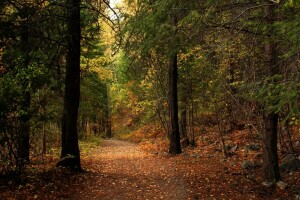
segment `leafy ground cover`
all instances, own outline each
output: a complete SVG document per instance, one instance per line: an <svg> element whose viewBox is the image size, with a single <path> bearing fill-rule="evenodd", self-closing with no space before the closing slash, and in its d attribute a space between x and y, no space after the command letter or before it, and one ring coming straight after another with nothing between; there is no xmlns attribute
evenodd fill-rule
<svg viewBox="0 0 300 200"><path fill-rule="evenodd" d="M231 134L230 145L237 144L238 146L230 157L225 158L217 141L212 138L204 138L203 142L199 142L198 146L185 148L183 154L176 156L167 155L167 141L163 139L152 142L148 140L137 144L131 142L116 140L106 140L94 143L90 146L86 143L81 143L81 149L86 149L82 155L82 164L84 171L79 173L60 168L53 167L57 158L47 157L44 163L34 163L23 173L18 181L14 181L10 175L1 177L0 199L170 199L174 200L191 199L295 199L295 192L300 185L300 172L296 171L283 174L283 179L289 186L284 189L273 187L267 188L263 186L259 165L250 169L243 168L242 164L245 160L259 163L260 157L260 151L246 151L244 147L247 141L242 141L243 131L237 131Z"/></svg>

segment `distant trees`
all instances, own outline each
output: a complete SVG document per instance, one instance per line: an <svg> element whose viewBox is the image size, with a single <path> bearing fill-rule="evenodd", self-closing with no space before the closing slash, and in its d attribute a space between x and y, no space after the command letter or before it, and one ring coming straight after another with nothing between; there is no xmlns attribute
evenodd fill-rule
<svg viewBox="0 0 300 200"><path fill-rule="evenodd" d="M134 67L142 67L142 77L153 70L158 73L163 64L167 70L160 70L168 73L157 75L168 77L167 96L161 98L167 98L168 108L168 116L164 116L166 112L159 113L160 120L167 128L168 134L170 141L169 152L172 154L176 154L181 153L180 137L178 117L178 94L177 90L178 84L178 62L177 55L180 49L179 37L177 34L178 30L178 18L177 13L182 9L178 8L179 3L176 1L164 1L162 5L158 5L158 2L144 2L133 5L142 8L125 22L125 28L124 35L127 40L125 44L125 52L131 59L136 60L139 55L143 57L144 61L143 63L138 61ZM160 66L154 66L152 61L158 59L160 63ZM161 106L162 102L157 102L157 106ZM158 88L156 90L164 90L167 88ZM145 23L147 20L149 23Z"/></svg>

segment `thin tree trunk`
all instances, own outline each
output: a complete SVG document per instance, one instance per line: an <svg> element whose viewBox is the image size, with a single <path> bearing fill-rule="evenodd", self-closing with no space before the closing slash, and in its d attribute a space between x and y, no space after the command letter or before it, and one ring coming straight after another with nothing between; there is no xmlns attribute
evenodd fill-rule
<svg viewBox="0 0 300 200"><path fill-rule="evenodd" d="M106 113L106 134L108 138L111 138L112 137L112 133L111 124L112 123L111 118L110 100L109 91L108 85L106 85L106 111L105 115Z"/></svg>
<svg viewBox="0 0 300 200"><path fill-rule="evenodd" d="M43 121L42 128L42 136L43 134L42 141L42 153L43 155L46 154L47 148L46 143L47 145L46 138L46 132L45 127L46 121L47 120ZM46 96L43 90L43 95L42 99L43 97L41 104L41 114L43 117L44 118L45 118L46 112Z"/></svg>
<svg viewBox="0 0 300 200"><path fill-rule="evenodd" d="M187 132L187 99L185 94L183 94L182 97L182 106L180 116L180 132L182 137L181 141L181 145L184 147L188 146L190 143L189 138Z"/></svg>
<svg viewBox="0 0 300 200"><path fill-rule="evenodd" d="M288 147L289 151L291 151L293 153L295 153L295 150L293 146L292 134L290 129L289 122L290 121L286 121L285 124L284 124L287 136L287 140L289 141L287 141L289 148Z"/></svg>
<svg viewBox="0 0 300 200"><path fill-rule="evenodd" d="M45 124L43 124L42 127L43 136L42 143L42 153L43 155L46 154L47 150L47 141L45 128Z"/></svg>
<svg viewBox="0 0 300 200"><path fill-rule="evenodd" d="M187 139L188 141L187 130L187 99L185 94L183 94L181 100L182 98L182 105L180 117L180 130L182 137Z"/></svg>
<svg viewBox="0 0 300 200"><path fill-rule="evenodd" d="M68 50L67 54L66 75L65 85L64 106L62 120L62 128L61 143L62 141L61 160L57 164L57 166L63 166L68 167L74 169L81 169L80 160L80 155L78 143L78 134L77 125L78 111L80 95L80 39L81 35L80 24L80 0L67 0L67 7L68 11L67 16L68 35L67 46Z"/></svg>
<svg viewBox="0 0 300 200"><path fill-rule="evenodd" d="M264 114L264 130L262 140L263 146L262 144L263 158L263 173L266 180L270 181L274 181L274 180L278 181L280 179L280 175L278 163L277 134L278 136L278 114L273 111ZM268 36L265 46L265 59L266 67L269 71L269 78L279 74L279 69L276 60L276 44L271 40L271 36ZM268 25L272 25L274 18L274 14L275 4L271 5L269 1L266 0L267 4L264 11L266 16L266 22Z"/></svg>

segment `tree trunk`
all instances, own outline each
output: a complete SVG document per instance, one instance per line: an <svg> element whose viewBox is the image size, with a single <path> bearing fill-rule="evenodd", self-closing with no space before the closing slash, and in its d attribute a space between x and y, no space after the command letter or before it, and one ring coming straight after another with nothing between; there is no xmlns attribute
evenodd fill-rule
<svg viewBox="0 0 300 200"><path fill-rule="evenodd" d="M278 118L278 114L274 113L268 113L270 114L265 114L264 119L264 124L265 128L262 139L263 141L262 150L263 148L263 171L265 179L269 181L274 181L274 180L278 181L280 179L280 175L278 163L277 141L277 136Z"/></svg>
<svg viewBox="0 0 300 200"><path fill-rule="evenodd" d="M170 142L169 153L172 154L177 154L181 153L180 137L178 119L178 108L177 87L178 71L177 66L177 55L176 53L171 57L170 61L168 74L169 72L169 86L168 101L169 107L170 127L169 134Z"/></svg>
<svg viewBox="0 0 300 200"><path fill-rule="evenodd" d="M20 164L21 168L24 164L29 162L29 154L30 146L29 142L30 136L30 111L31 95L29 85L30 85L29 81L30 81L27 77L23 77L24 81L23 83L22 81L22 89L23 89L21 98L21 108L22 114L20 118L20 131L19 135L17 153L19 161L17 162ZM22 66L25 71L27 71L30 63L29 46L30 46L29 41L29 30L28 23L27 21L30 14L29 11L29 7L24 6L26 7L23 8L23 12L20 17L25 20L24 24L22 24L21 29L21 37L20 46L23 56Z"/></svg>
<svg viewBox="0 0 300 200"><path fill-rule="evenodd" d="M81 169L80 160L80 155L78 143L78 135L77 124L78 112L80 93L80 39L81 35L80 24L80 0L67 0L67 11L68 9L67 18L68 34L67 47L68 49L66 62L65 96L64 94L64 106L62 118L62 128L61 143L62 141L61 160L57 164L57 166L62 166L80 170Z"/></svg>
<svg viewBox="0 0 300 200"><path fill-rule="evenodd" d="M266 180L270 181L274 181L274 180L278 181L280 179L280 175L278 163L277 135L278 133L278 114L273 111L264 114L264 130L262 140L263 146L262 144L263 158L263 173ZM276 60L277 60L276 56L276 45L272 40L270 35L266 37L265 52L265 68L268 69L268 76L272 78L279 73L279 69ZM265 18L267 25L272 25L274 19L274 15L273 13L276 5L271 5L269 1L266 1L267 5L265 7L264 11L266 16ZM272 34L272 30L268 33ZM272 79L270 82L271 83ZM267 106L269 105L264 105Z"/></svg>
<svg viewBox="0 0 300 200"><path fill-rule="evenodd" d="M106 116L105 115L106 119L106 124L105 122L106 129L105 127L106 131L106 135L109 139L110 138L112 137L111 120L111 115L110 102L109 89L107 84L106 87L106 102L107 100L106 105L106 114L105 112Z"/></svg>
<svg viewBox="0 0 300 200"><path fill-rule="evenodd" d="M30 143L29 144L30 136L30 105L31 97L30 92L25 92L25 93L22 97L21 108L23 112L23 113L20 119L20 129L18 145L17 153L19 161L19 164L21 168L22 166L30 161L29 157Z"/></svg>
<svg viewBox="0 0 300 200"><path fill-rule="evenodd" d="M181 135L183 138L187 138L188 141L187 130L187 99L185 94L183 94L181 100L182 98L182 105L180 117L180 129Z"/></svg>
<svg viewBox="0 0 300 200"><path fill-rule="evenodd" d="M42 153L43 155L46 154L47 148L47 143L46 132L45 128L46 122L45 118L46 116L46 95L44 90L43 93L43 94L40 107L41 111L40 111L42 116L43 116L44 121L41 123L43 123L42 126Z"/></svg>

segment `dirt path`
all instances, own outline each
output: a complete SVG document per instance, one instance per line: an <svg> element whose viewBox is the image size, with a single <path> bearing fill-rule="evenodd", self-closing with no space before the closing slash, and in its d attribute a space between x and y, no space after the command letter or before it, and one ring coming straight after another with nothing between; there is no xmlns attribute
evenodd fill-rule
<svg viewBox="0 0 300 200"><path fill-rule="evenodd" d="M249 200L278 199L293 199L294 195L294 189L299 186L299 172L295 172L291 175L287 175L283 178L291 186L284 190L278 189L266 189L261 186L260 169L244 170L239 166L243 159L242 155L229 157L225 160L222 153L215 150L215 146L211 145L200 145L195 148L186 148L182 154L175 156L171 156L160 151L156 154L144 152L140 147L148 152L150 149L132 143L115 140L104 140L100 146L96 146L95 149L82 152L82 166L85 173L80 173L66 169L53 167L53 162L49 162L49 169L45 168L35 168L33 166L27 170L21 178L21 182L15 184L11 178L5 179L0 179L0 199L33 200L31 199L46 200L89 200L93 199L102 200L153 200L157 199L170 200L196 200L200 199L215 200L225 200L229 199L234 200L249 199Z"/></svg>
<svg viewBox="0 0 300 200"><path fill-rule="evenodd" d="M188 185L185 181L184 177L177 171L176 164L169 159L148 154L140 150L137 145L127 142L115 140L104 140L100 148L96 150L94 154L85 159L84 165L90 166L87 173L85 186L80 190L80 194L76 194L76 198L81 199L108 199L113 200L134 199L153 200L151 199L177 200L188 199Z"/></svg>

